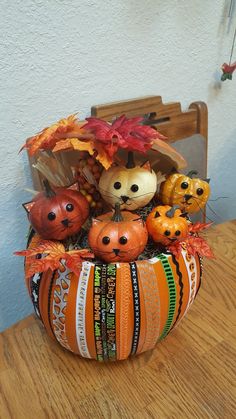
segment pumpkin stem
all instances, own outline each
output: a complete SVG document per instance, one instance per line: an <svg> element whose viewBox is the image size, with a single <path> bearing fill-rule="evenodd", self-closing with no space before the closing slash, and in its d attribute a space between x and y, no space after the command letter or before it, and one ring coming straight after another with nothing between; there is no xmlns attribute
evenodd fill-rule
<svg viewBox="0 0 236 419"><path fill-rule="evenodd" d="M187 177L192 178L193 178L193 175L197 175L199 173L195 170L191 170L187 175Z"/></svg>
<svg viewBox="0 0 236 419"><path fill-rule="evenodd" d="M179 209L179 206L177 205L175 205L169 209L166 213L165 215L170 218L174 217L175 211L177 209Z"/></svg>
<svg viewBox="0 0 236 419"><path fill-rule="evenodd" d="M134 153L131 151L129 151L128 154L128 158L126 166L126 168L130 169L135 167L134 157Z"/></svg>
<svg viewBox="0 0 236 419"><path fill-rule="evenodd" d="M45 194L47 198L51 198L55 196L56 196L56 194L52 189L50 185L48 180L46 179L44 179L43 182L44 187L45 191Z"/></svg>
<svg viewBox="0 0 236 419"><path fill-rule="evenodd" d="M116 203L115 206L115 211L111 219L111 221L118 222L120 222L124 220L121 213L120 207L120 203Z"/></svg>

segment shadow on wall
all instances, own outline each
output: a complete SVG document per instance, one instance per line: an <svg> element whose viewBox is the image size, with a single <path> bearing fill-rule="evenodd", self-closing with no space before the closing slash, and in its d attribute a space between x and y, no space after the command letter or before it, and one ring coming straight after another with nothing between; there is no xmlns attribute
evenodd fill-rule
<svg viewBox="0 0 236 419"><path fill-rule="evenodd" d="M24 278L24 262L23 258L17 257L13 254L16 250L20 250L26 247L27 234L29 224L25 213L21 204L32 198L19 185L12 182L7 198L7 205L2 206L1 217L3 223L4 235L4 241L1 247L0 270L0 283L2 292L0 294L0 331L1 331L30 314L33 310L25 285ZM27 164L24 164L24 173L29 179L29 169ZM25 181L21 172L18 177L23 182Z"/></svg>
<svg viewBox="0 0 236 419"><path fill-rule="evenodd" d="M217 223L220 223L226 220L232 219L236 219L236 202L235 198L236 194L236 188L235 184L236 176L236 130L234 130L232 134L225 142L228 147L222 147L219 157L214 159L214 165L209 164L209 174L211 178L211 187L212 191L207 210L207 217ZM234 186L232 190L232 178Z"/></svg>

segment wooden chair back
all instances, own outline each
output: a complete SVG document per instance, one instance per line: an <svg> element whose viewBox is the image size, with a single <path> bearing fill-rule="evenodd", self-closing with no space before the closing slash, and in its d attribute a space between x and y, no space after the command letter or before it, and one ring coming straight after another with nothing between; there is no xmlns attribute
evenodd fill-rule
<svg viewBox="0 0 236 419"><path fill-rule="evenodd" d="M172 146L184 156L189 165L182 171L185 173L194 169L198 171L200 177L207 178L207 150L208 128L208 113L206 104L203 102L193 102L186 111L182 111L180 102L162 103L162 96L149 96L140 98L92 106L90 115L109 121L118 116L125 114L129 117L140 116L144 117L146 124L155 128L161 133L167 137ZM158 155L154 163L154 169L167 173L171 171L173 163L167 158L158 159ZM40 190L42 185L42 181L40 173L33 169L34 158L29 158L32 174L33 182L35 189ZM153 161L153 155L148 151L148 158ZM201 218L201 214L196 217Z"/></svg>

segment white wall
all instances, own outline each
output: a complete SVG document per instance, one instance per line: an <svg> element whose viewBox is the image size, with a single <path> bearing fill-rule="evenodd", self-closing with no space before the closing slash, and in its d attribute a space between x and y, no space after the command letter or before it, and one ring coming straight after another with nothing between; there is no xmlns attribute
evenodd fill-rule
<svg viewBox="0 0 236 419"><path fill-rule="evenodd" d="M2 330L31 312L32 308L25 290L23 275L23 260L12 256L13 251L25 248L25 237L27 230L27 220L20 203L32 198L23 189L30 186L30 178L25 155L17 155L18 150L26 138L52 122L75 111L80 111L81 118L89 115L90 105L159 93L166 102L179 100L185 109L191 101L202 100L207 102L209 109L209 174L212 178L213 198L228 195L230 199L213 202L212 206L223 219L236 218L235 182L236 150L235 96L236 74L231 82L216 83L220 76L219 67L229 57L235 21L227 34L226 21L221 17L226 2L222 0L168 0L23 0L1 0L0 7L0 69L1 97L0 101L1 165L1 212L0 324Z"/></svg>

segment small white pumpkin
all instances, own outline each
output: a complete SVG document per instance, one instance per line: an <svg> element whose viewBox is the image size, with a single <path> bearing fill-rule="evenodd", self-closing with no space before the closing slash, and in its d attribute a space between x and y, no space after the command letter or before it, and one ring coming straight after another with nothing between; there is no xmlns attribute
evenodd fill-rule
<svg viewBox="0 0 236 419"><path fill-rule="evenodd" d="M99 190L104 200L109 203L114 207L117 202L119 202L122 210L124 209L133 210L143 207L148 204L155 194L157 189L157 177L155 173L151 168L148 162L141 166L135 166L133 158L133 152L128 152L128 162L126 167L120 166L115 166L103 171L99 183Z"/></svg>

